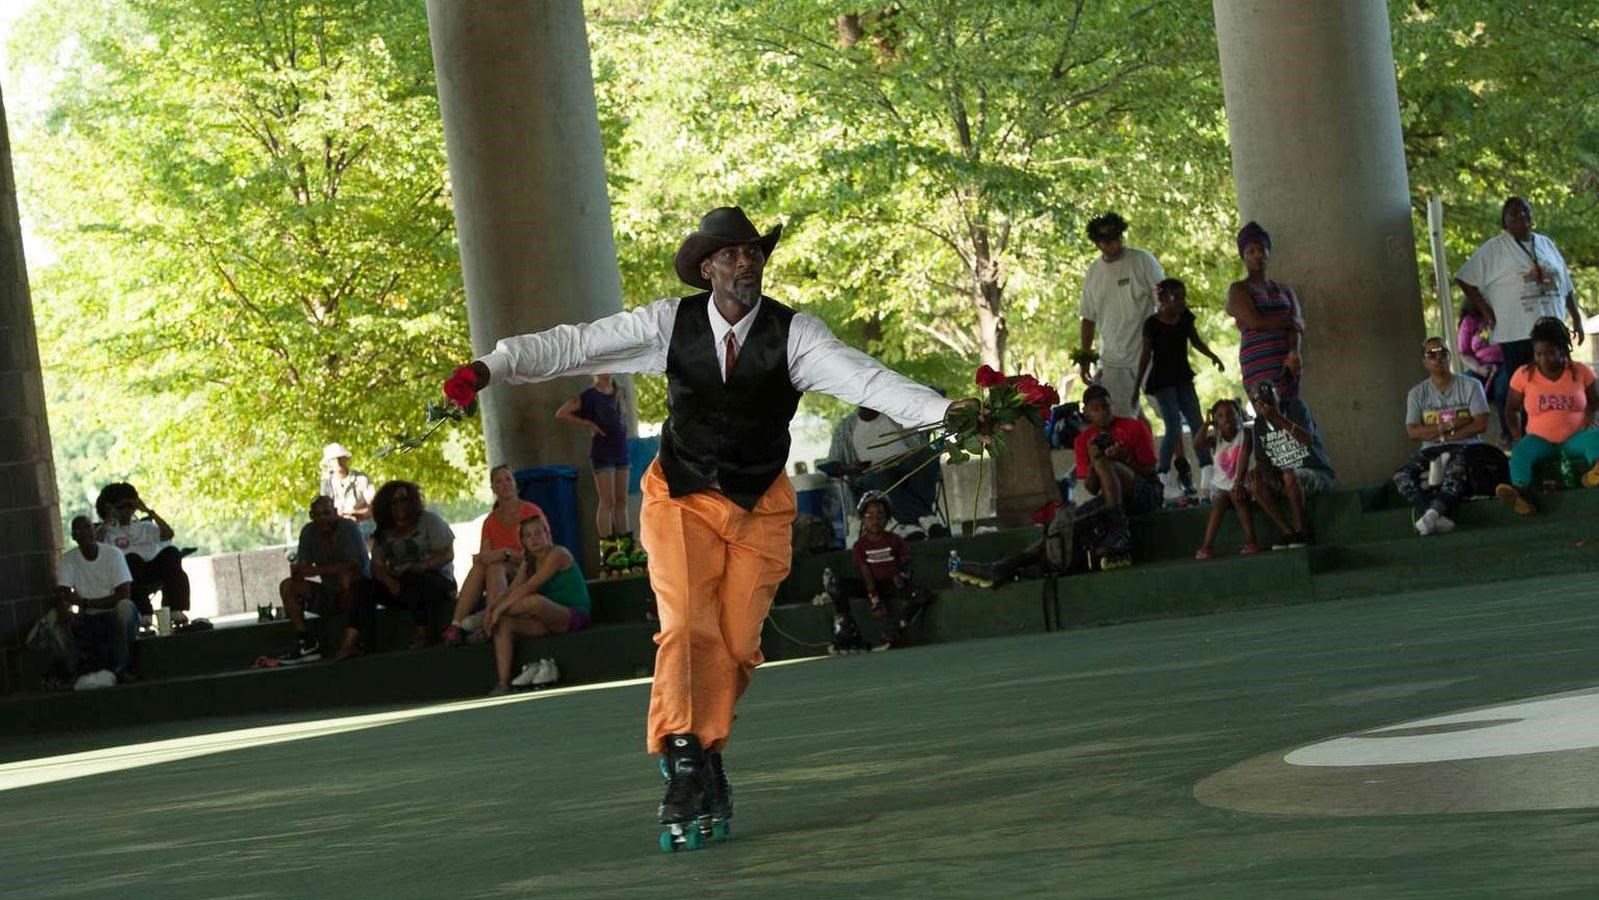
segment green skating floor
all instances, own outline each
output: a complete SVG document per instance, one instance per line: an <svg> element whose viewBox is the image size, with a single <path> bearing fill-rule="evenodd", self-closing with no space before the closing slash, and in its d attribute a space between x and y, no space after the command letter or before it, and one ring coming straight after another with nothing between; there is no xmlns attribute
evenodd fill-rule
<svg viewBox="0 0 1599 900"><path fill-rule="evenodd" d="M307 722L286 718L181 723L155 728L0 743L0 895L22 898L141 897L991 897L1594 896L1599 890L1599 763L1582 734L1522 723L1520 713L1480 714L1474 724L1417 727L1394 733L1384 747L1503 733L1526 746L1443 762L1337 768L1282 765L1286 751L1351 733L1599 684L1599 589L1589 576L1553 576L1517 584L1474 586L1469 562L1441 564L1437 581L1459 588L927 648L771 667L757 674L727 757L738 803L733 843L667 857L657 849L655 763L640 752L647 686L633 684ZM1564 752L1523 753L1551 735L1570 737ZM211 753L173 760L206 740ZM77 761L45 756L98 750Z"/></svg>

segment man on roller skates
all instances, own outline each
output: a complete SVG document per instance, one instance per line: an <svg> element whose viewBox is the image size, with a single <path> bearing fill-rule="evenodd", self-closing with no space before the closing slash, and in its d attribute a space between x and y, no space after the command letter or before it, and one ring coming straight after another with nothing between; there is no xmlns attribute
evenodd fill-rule
<svg viewBox="0 0 1599 900"><path fill-rule="evenodd" d="M795 494L784 472L790 445L789 424L803 391L815 390L883 412L908 427L939 422L952 403L837 340L822 322L761 294L763 269L780 236L781 225L762 235L738 207L713 209L679 247L674 268L680 279L704 292L663 300L586 324L560 325L543 332L500 340L492 352L457 371L445 385L446 395L462 406L493 381L526 382L600 372L666 374L669 406L658 457L643 476L640 527L661 624L646 733L648 752L659 754L667 786L659 811L663 850L694 849L708 837L725 839L733 803L721 756L729 735L735 706L760 662L761 629L775 591L789 570Z"/></svg>

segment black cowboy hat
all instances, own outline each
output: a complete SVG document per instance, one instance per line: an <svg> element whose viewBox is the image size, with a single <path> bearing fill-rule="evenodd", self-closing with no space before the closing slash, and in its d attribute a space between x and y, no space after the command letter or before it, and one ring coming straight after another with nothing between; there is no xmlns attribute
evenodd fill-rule
<svg viewBox="0 0 1599 900"><path fill-rule="evenodd" d="M712 210L702 218L699 229L688 236L678 250L675 261L675 270L682 281L697 288L708 289L712 286L700 273L700 263L710 254L726 246L757 243L768 257L778 242L782 229L781 223L762 235L739 207L721 207Z"/></svg>

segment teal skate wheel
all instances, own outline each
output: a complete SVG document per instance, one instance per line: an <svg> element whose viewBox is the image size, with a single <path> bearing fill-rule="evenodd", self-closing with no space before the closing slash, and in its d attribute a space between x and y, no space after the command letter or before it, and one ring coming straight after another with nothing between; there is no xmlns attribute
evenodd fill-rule
<svg viewBox="0 0 1599 900"><path fill-rule="evenodd" d="M711 830L711 839L715 842L724 842L731 839L730 823L726 821L717 821L712 823Z"/></svg>
<svg viewBox="0 0 1599 900"><path fill-rule="evenodd" d="M672 831L668 830L661 833L659 842L662 852L670 854L676 851L677 847Z"/></svg>
<svg viewBox="0 0 1599 900"><path fill-rule="evenodd" d="M685 830L682 836L682 848L688 850L697 850L704 846L704 837L698 828L690 828Z"/></svg>

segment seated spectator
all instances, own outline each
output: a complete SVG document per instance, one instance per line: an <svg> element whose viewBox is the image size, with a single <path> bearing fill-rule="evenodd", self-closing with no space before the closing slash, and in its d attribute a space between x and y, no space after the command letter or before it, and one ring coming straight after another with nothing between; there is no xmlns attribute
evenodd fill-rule
<svg viewBox="0 0 1599 900"><path fill-rule="evenodd" d="M509 590L485 611L484 630L491 636L495 651L497 682L490 695L504 694L512 687L547 687L559 677L554 661L546 659L527 664L514 681L510 675L514 658L516 638L568 633L586 628L591 622L589 596L585 578L569 550L554 543L546 517L540 512L523 521L519 531L522 553L521 565Z"/></svg>
<svg viewBox="0 0 1599 900"><path fill-rule="evenodd" d="M1455 524L1451 517L1458 501L1470 493L1472 468L1492 467L1502 473L1505 465L1502 451L1484 444L1480 436L1489 428L1490 408L1482 383L1469 375L1456 376L1449 365L1450 352L1442 338L1430 337L1424 343L1423 363L1428 377L1410 389L1407 398L1406 428L1408 436L1421 446L1395 473L1392 479L1401 496L1411 505L1416 531L1423 536L1453 531ZM1442 468L1440 483L1432 483L1428 473L1435 464ZM1428 487L1437 489L1429 496Z"/></svg>
<svg viewBox="0 0 1599 900"><path fill-rule="evenodd" d="M371 569L375 587L354 597L349 621L365 640L371 637L377 605L410 611L415 623L415 635L410 649L425 647L430 641L428 626L430 609L449 602L455 589L453 570L453 534L448 524L437 514L425 508L420 488L411 482L395 480L382 485L372 500L374 527ZM349 656L360 652L352 646Z"/></svg>
<svg viewBox="0 0 1599 900"><path fill-rule="evenodd" d="M886 599L904 595L906 602L898 622L877 649L884 650L903 644L905 633L927 602L924 593L911 585L910 549L901 537L886 529L892 516L890 500L883 492L868 492L856 509L862 523L862 531L851 552L860 577L839 579L831 576L830 568L824 576L824 591L834 609L831 654L849 653L868 650L850 608L850 599L861 596L868 600L873 618L884 619L887 615Z"/></svg>
<svg viewBox="0 0 1599 900"><path fill-rule="evenodd" d="M1239 555L1246 556L1261 552L1256 539L1250 507L1251 503L1247 486L1254 438L1252 429L1244 423L1241 405L1234 399L1224 399L1214 404L1194 440L1196 451L1201 447L1214 452L1215 466L1210 483L1211 508L1202 545L1194 556L1196 560L1210 559L1214 551L1214 541L1227 511L1235 510L1245 539Z"/></svg>
<svg viewBox="0 0 1599 900"><path fill-rule="evenodd" d="M1282 535L1272 545L1274 550L1302 547L1310 542L1306 516L1306 496L1331 490L1334 480L1334 473L1308 405L1299 398L1280 403L1272 380L1263 380L1249 386L1249 396L1257 414L1253 429L1255 442L1251 455L1252 464L1249 474L1250 493L1254 501L1279 529ZM1275 498L1280 495L1286 497L1290 506L1292 524L1285 520L1277 509Z"/></svg>
<svg viewBox="0 0 1599 900"><path fill-rule="evenodd" d="M1476 306L1468 301L1459 310L1459 327L1457 335L1457 350L1464 366L1470 374L1484 386L1488 402L1496 409L1502 410L1507 384L1497 377L1500 369L1504 364L1504 348L1493 342L1493 324ZM1501 435L1504 447L1508 448L1510 443L1508 426L1501 420Z"/></svg>
<svg viewBox="0 0 1599 900"><path fill-rule="evenodd" d="M97 531L97 540L113 545L123 553L132 577L131 598L147 627L153 614L151 594L157 590L161 591L163 607L171 611L172 625L180 628L187 624L191 590L190 581L182 566L183 552L171 544L174 532L170 525L146 505L133 485L124 482L107 485L96 500L96 511L102 519ZM142 513L146 518L134 520L134 512Z"/></svg>
<svg viewBox="0 0 1599 900"><path fill-rule="evenodd" d="M537 505L519 498L514 474L510 466L502 464L491 470L491 489L495 498L493 506L482 524L479 552L472 557L472 565L457 596L451 622L442 636L446 645L458 645L466 640L470 630L465 626L471 613L493 603L504 593L522 560L522 548L519 536L520 523L533 516L542 516L542 511ZM487 637L479 628L472 638Z"/></svg>
<svg viewBox="0 0 1599 900"><path fill-rule="evenodd" d="M874 471L867 470L904 454L928 446L925 436L918 434L895 434L904 430L903 426L875 410L863 407L839 421L834 430L828 459L817 468L831 477L845 479L857 497L896 485L889 495L899 527L895 531L905 536L943 536L949 532L936 512L937 492L941 479L941 464L935 461L919 469L928 459L927 454L917 453L891 467Z"/></svg>
<svg viewBox="0 0 1599 900"><path fill-rule="evenodd" d="M132 680L130 665L133 643L138 633L138 613L130 596L133 579L123 553L113 545L97 542L90 518L80 515L71 520L70 533L75 545L63 554L58 565L55 619L55 632L51 638L58 656L56 662L65 673L69 684L77 678L80 650L89 649L104 667L109 668L120 683Z"/></svg>
<svg viewBox="0 0 1599 900"><path fill-rule="evenodd" d="M1140 419L1113 416L1109 392L1102 385L1091 385L1083 394L1083 414L1089 425L1079 433L1074 443L1075 475L1081 490L1090 496L1100 498L1108 509L1123 511L1126 515L1139 515L1160 508L1163 501L1163 491L1155 476L1156 458L1151 428Z"/></svg>
<svg viewBox="0 0 1599 900"><path fill-rule="evenodd" d="M1532 494L1537 466L1564 456L1578 461L1584 470L1582 485L1599 488L1599 432L1592 428L1599 403L1593 369L1571 359L1571 336L1559 318L1543 317L1531 329L1533 363L1518 368L1510 377L1505 416L1514 441L1510 458L1510 483L1497 486L1496 497L1522 515L1535 513ZM1523 410L1527 420L1524 434L1520 421Z"/></svg>
<svg viewBox="0 0 1599 900"><path fill-rule="evenodd" d="M1189 345L1210 359L1219 370L1224 370L1224 364L1197 333L1195 316L1186 306L1186 285L1178 278L1166 278L1156 285L1158 312L1144 320L1141 356L1135 385L1141 385L1157 406L1164 430L1158 454L1157 477L1165 488L1179 488L1183 497L1192 497L1196 491L1182 441L1184 421L1196 436L1202 423L1199 401L1194 384L1195 374L1188 362ZM1212 459L1209 452L1199 446L1196 439L1194 452L1205 476L1211 474ZM1175 457L1176 484L1171 476Z"/></svg>
<svg viewBox="0 0 1599 900"><path fill-rule="evenodd" d="M371 590L370 561L364 540L356 523L338 516L333 499L324 495L314 498L309 509L310 520L300 531L295 558L290 568L290 577L279 583L279 594L296 636L295 647L278 657L280 664L291 665L319 660L321 656L319 643L306 626L304 610L309 609L320 616L350 611L358 595ZM357 651L360 634L354 627L346 627L338 658L347 658Z"/></svg>
<svg viewBox="0 0 1599 900"><path fill-rule="evenodd" d="M357 524L364 539L372 536L374 525L371 504L374 497L374 489L370 478L363 472L351 468L351 453L336 441L325 446L321 463L323 473L318 493L332 498L339 516Z"/></svg>

